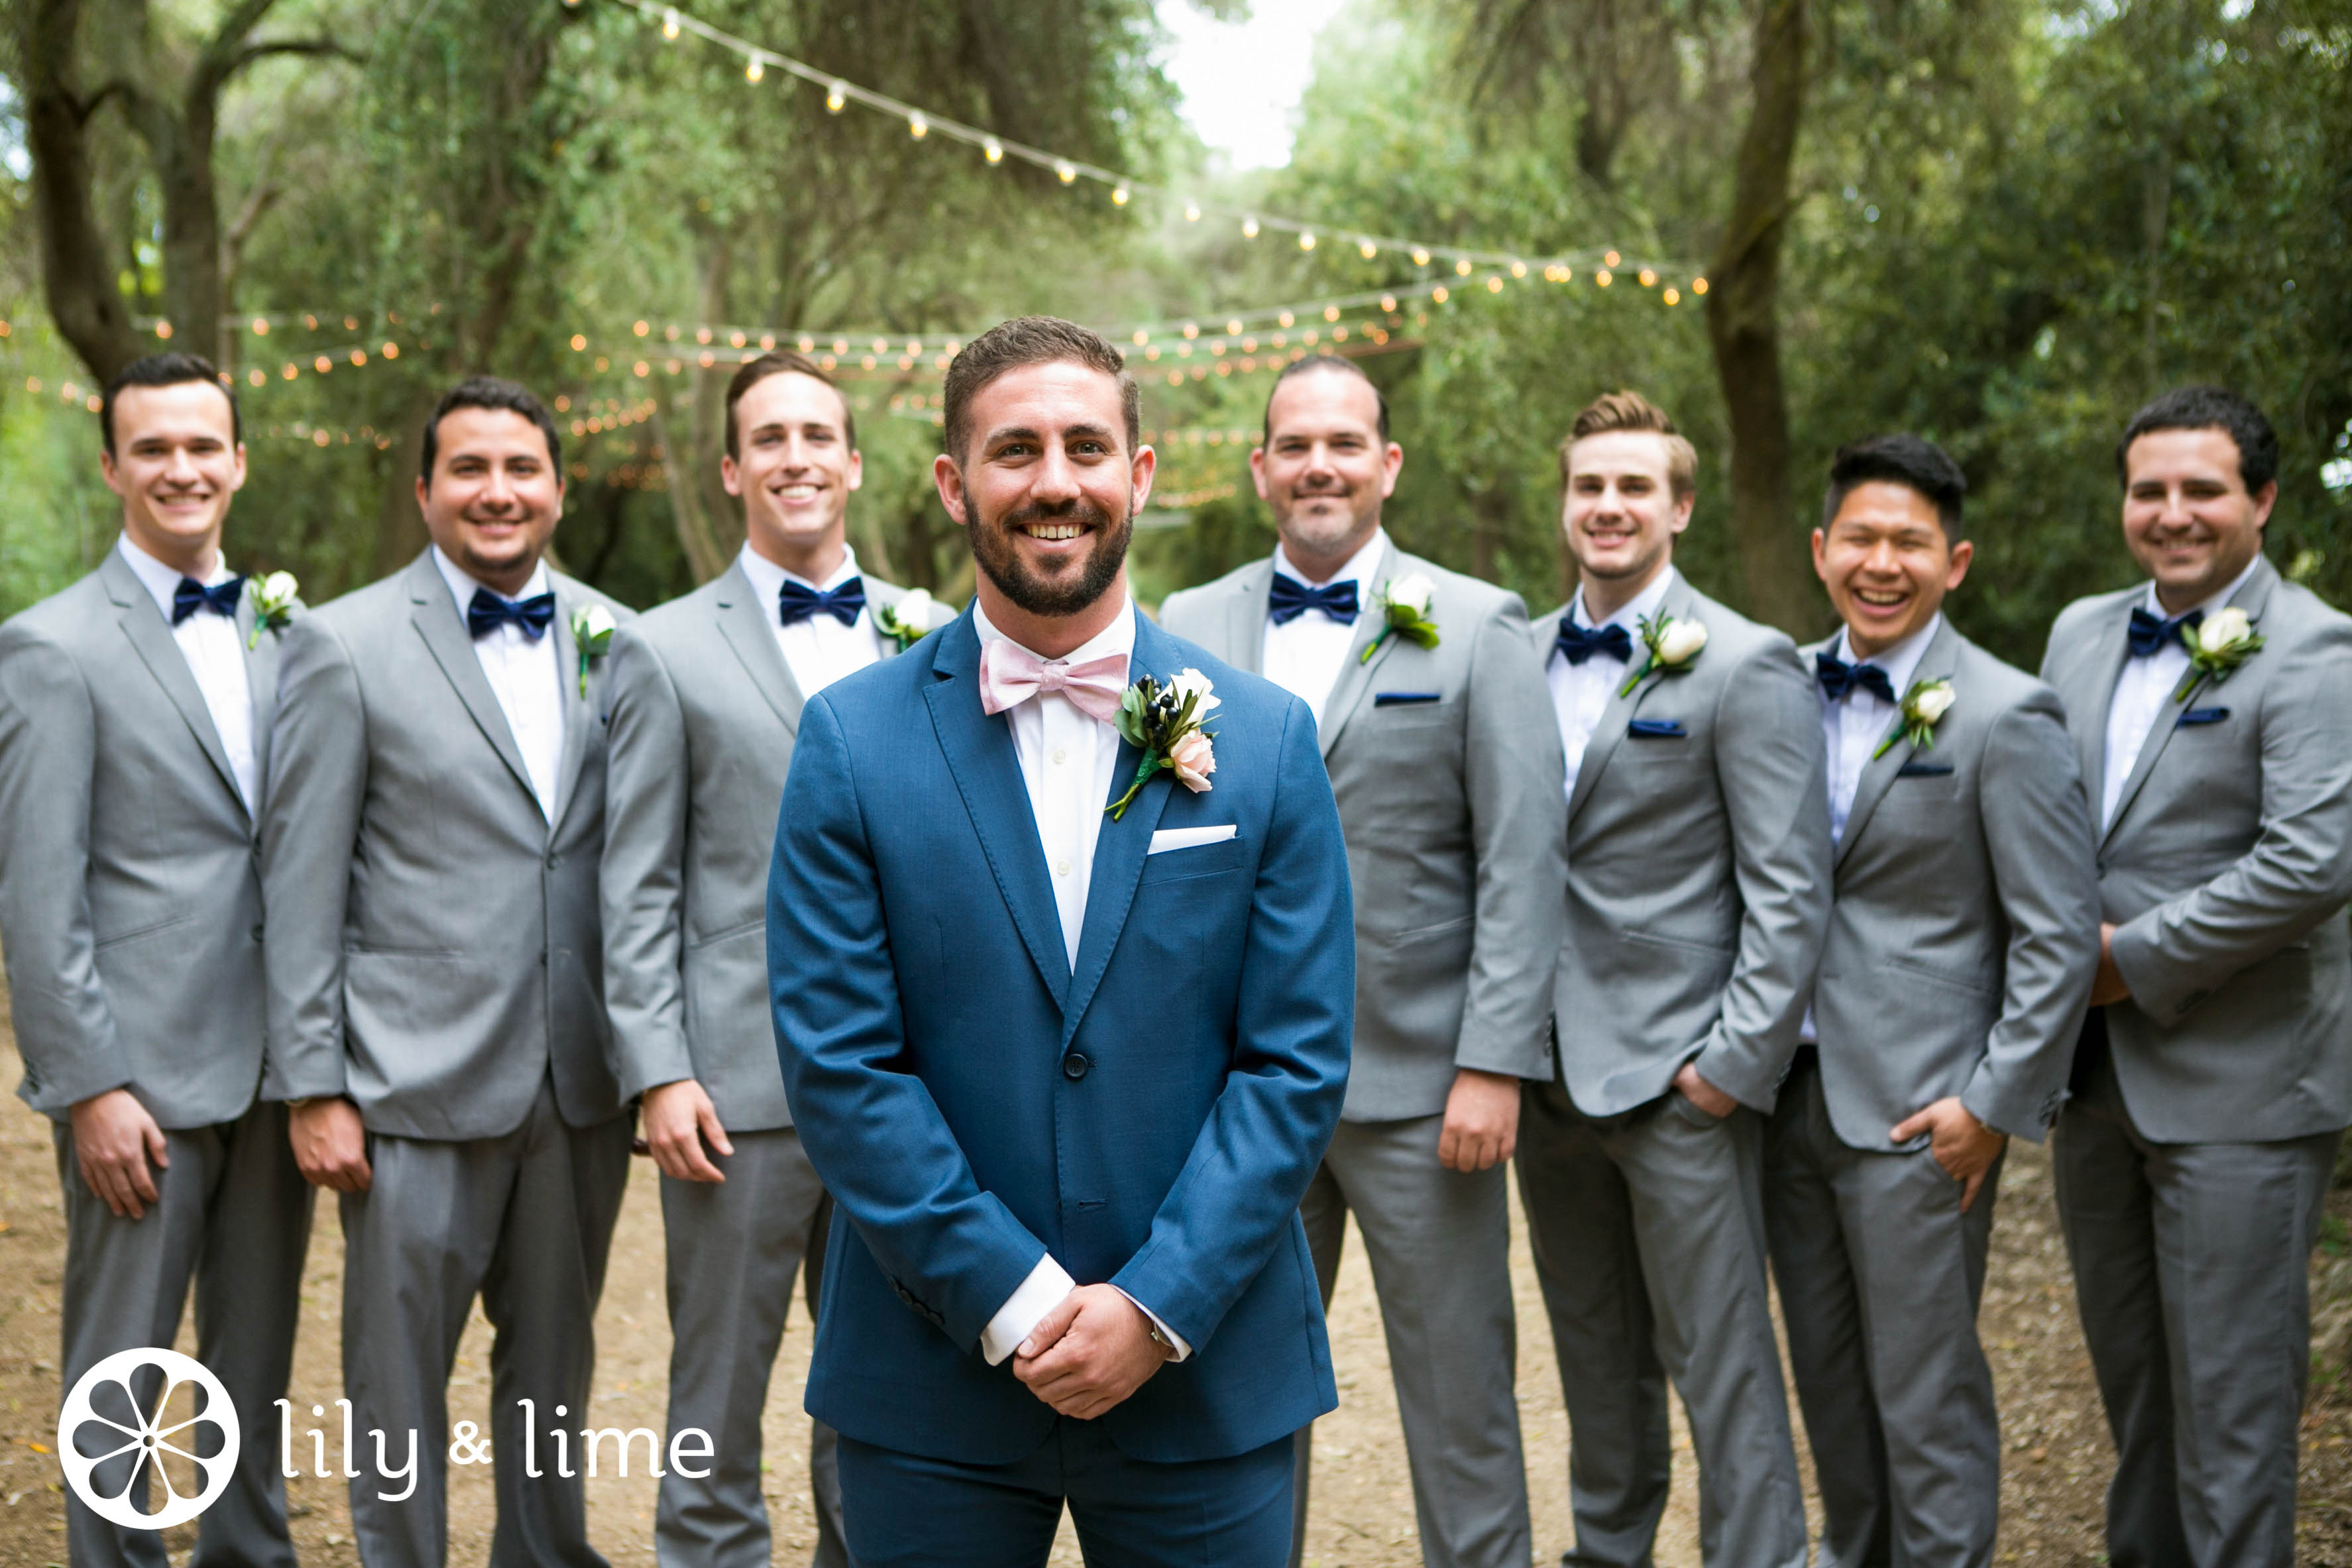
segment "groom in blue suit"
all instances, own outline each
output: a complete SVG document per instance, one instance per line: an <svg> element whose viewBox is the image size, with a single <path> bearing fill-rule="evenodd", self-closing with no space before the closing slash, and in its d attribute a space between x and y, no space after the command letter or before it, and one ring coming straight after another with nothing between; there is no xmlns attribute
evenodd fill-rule
<svg viewBox="0 0 2352 1568"><path fill-rule="evenodd" d="M1066 1501L1089 1563L1283 1564L1289 1546L1292 1433L1337 1404L1316 1279L1297 1207L1334 1131L1346 1087L1354 990L1351 900L1341 830L1306 705L1153 626L1129 597L1123 557L1154 468L1118 351L1094 332L1047 317L1009 321L967 345L947 373L940 497L970 538L979 570L973 607L911 651L835 683L807 704L784 796L768 902L770 979L784 1081L806 1149L848 1223L833 1230L806 1407L842 1434L840 1474L850 1552L862 1563L1044 1564ZM1118 726L1120 695L1145 677L1192 695L1203 732Z"/></svg>

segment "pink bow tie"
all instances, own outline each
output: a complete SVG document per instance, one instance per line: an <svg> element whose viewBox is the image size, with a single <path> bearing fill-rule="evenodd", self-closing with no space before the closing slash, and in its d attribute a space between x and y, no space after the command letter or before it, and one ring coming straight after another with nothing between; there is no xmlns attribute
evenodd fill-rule
<svg viewBox="0 0 2352 1568"><path fill-rule="evenodd" d="M1082 711L1105 723L1115 721L1125 688L1128 657L1118 653L1076 664L1045 660L1029 650L1001 637L983 644L979 668L983 710L991 715L1003 711L1040 693L1059 692Z"/></svg>

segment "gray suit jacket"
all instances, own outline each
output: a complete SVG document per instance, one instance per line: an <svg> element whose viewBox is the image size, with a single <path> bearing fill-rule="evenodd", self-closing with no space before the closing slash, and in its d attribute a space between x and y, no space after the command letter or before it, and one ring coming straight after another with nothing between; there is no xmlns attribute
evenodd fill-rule
<svg viewBox="0 0 2352 1568"><path fill-rule="evenodd" d="M1789 638L1701 595L1678 574L1662 603L1663 613L1706 626L1708 643L1683 674L1648 673L1627 696L1612 694L1593 731L1570 797L1567 833L1568 929L1558 968L1556 1004L1563 1080L1576 1106L1590 1116L1617 1115L1664 1095L1685 1062L1734 1100L1769 1112L1791 1058L1823 939L1832 884L1824 765L1816 689ZM1538 656L1549 658L1563 607L1532 629ZM1629 674L1646 657L1637 640Z"/></svg>
<svg viewBox="0 0 2352 1568"><path fill-rule="evenodd" d="M1459 1068L1548 1079L1551 969L1561 930L1562 763L1539 664L1527 655L1525 611L1517 595L1399 552L1390 545L1367 589L1417 571L1434 584L1430 613L1442 640L1429 650L1391 635L1365 664L1360 655L1386 625L1369 604L1323 713L1319 742L1346 836L1358 949L1355 1032L1344 1119L1363 1122L1441 1113ZM1160 624L1241 669L1260 672L1273 565L1270 557L1165 601Z"/></svg>
<svg viewBox="0 0 2352 1568"><path fill-rule="evenodd" d="M164 616L118 549L110 547L92 574L0 625L0 919L16 1033L26 1072L18 1092L35 1109L61 1119L73 1102L128 1086L165 1129L229 1122L248 1109L262 1074L265 1035L261 896L251 820L202 693ZM253 700L257 780L267 789L279 637L265 633L245 661ZM239 635L252 633L250 604L239 605Z"/></svg>
<svg viewBox="0 0 2352 1568"><path fill-rule="evenodd" d="M2231 601L2251 617L2266 644L2223 683L2200 682L2181 702L2168 701L2142 750L2096 852L2103 919L2118 926L2112 951L2132 998L2104 1010L2116 1075L2132 1118L2149 1139L2168 1142L2277 1141L2332 1131L2352 1122L2352 941L2344 914L2352 892L2352 621L2263 562ZM2042 673L2065 701L2091 802L2102 799L2108 708L2126 658L2129 610L2144 602L2145 585L2074 603L2053 625Z"/></svg>
<svg viewBox="0 0 2352 1568"><path fill-rule="evenodd" d="M1945 622L1918 659L1914 682L1950 679L1956 698L1927 749L1915 751L1895 721L1895 743L1864 767L1835 858L1835 893L1812 1002L1827 1106L1838 1136L1855 1149L1886 1152L1888 1130L1934 1100L1955 1094L1985 1124L2038 1141L2061 1104L2097 962L2097 890L2091 824L2063 710L2049 688L1980 649ZM1803 654L1836 647L1835 637Z"/></svg>
<svg viewBox="0 0 2352 1568"><path fill-rule="evenodd" d="M608 1057L596 877L604 828L606 658L595 660L583 700L569 621L575 607L598 602L624 623L634 614L572 579L551 573L558 606L552 627L567 711L553 826L543 816L509 726L430 550L397 574L321 606L291 627L282 651L275 776L262 832L271 1058L263 1094L274 1099L349 1094L371 1131L420 1139L459 1140L501 1135L520 1126L551 1072L560 1112L574 1127L604 1122L623 1108Z"/></svg>
<svg viewBox="0 0 2352 1568"><path fill-rule="evenodd" d="M623 1097L689 1077L701 1083L729 1130L764 1131L792 1126L773 1035L768 984L764 905L782 794L803 700L772 631L773 606L761 602L738 563L692 594L650 611L615 635L610 663L607 805L601 876L605 992ZM877 606L898 604L905 591L866 575L866 594Z"/></svg>

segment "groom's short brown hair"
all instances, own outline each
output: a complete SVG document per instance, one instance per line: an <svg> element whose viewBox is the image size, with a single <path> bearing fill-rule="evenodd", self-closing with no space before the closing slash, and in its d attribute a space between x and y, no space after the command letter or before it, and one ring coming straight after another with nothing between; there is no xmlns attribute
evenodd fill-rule
<svg viewBox="0 0 2352 1568"><path fill-rule="evenodd" d="M1107 338L1083 326L1051 316L1028 316L1003 322L965 345L950 364L944 384L943 443L946 454L960 464L971 437L970 402L982 391L1009 371L1029 365L1068 360L1111 376L1119 388L1128 451L1130 456L1139 447L1139 388L1125 368L1124 355Z"/></svg>

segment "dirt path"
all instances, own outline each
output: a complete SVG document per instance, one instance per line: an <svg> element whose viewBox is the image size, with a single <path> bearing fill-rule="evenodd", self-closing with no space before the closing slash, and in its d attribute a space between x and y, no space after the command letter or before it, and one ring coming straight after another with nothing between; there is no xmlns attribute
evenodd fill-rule
<svg viewBox="0 0 2352 1568"><path fill-rule="evenodd" d="M2071 1282L2055 1227L2047 1161L2038 1150L2019 1146L2008 1164L1983 1321L2001 1398L2006 1454L2000 1563L2096 1565L2100 1499L2111 1457L2074 1310ZM63 1231L49 1128L11 1096L0 1110L0 1568L64 1563L62 1499L53 1447ZM1408 1480L1379 1321L1361 1250L1352 1233L1331 1324L1342 1405L1319 1426L1307 1561L1328 1568L1400 1568L1419 1562ZM599 1328L595 1425L661 1428L668 1335L662 1300L661 1235L654 1174L639 1162L620 1223ZM1571 1542L1566 1496L1567 1425L1523 1232L1513 1255L1520 1330L1519 1385L1539 1563L1556 1562ZM2352 1568L2352 1407L2339 1381L2321 1380L2305 1426L2301 1563ZM814 1541L803 1484L806 1424L797 1405L810 1340L796 1311L775 1381L767 1423L770 1500L779 1563L802 1563ZM310 1260L293 1390L298 1414L337 1394L341 1243L331 1205L321 1205ZM642 1476L590 1482L592 1538L617 1567L651 1563L652 1482ZM2342 1368L2352 1342L2352 1259L2345 1256L2347 1194L2338 1193L2315 1271L2323 1363ZM356 1563L341 1482L305 1478L289 1483L304 1564L339 1568ZM478 1466L452 1469L452 1563L483 1563L491 1526L489 1469ZM1677 1475L1658 1556L1662 1568L1696 1568L1696 1511L1689 1448L1677 1415ZM488 1330L478 1315L460 1354L451 1401L454 1418L486 1418ZM19 1077L12 1043L0 1043L0 1082L12 1089ZM1066 1529L1056 1564L1079 1561Z"/></svg>

